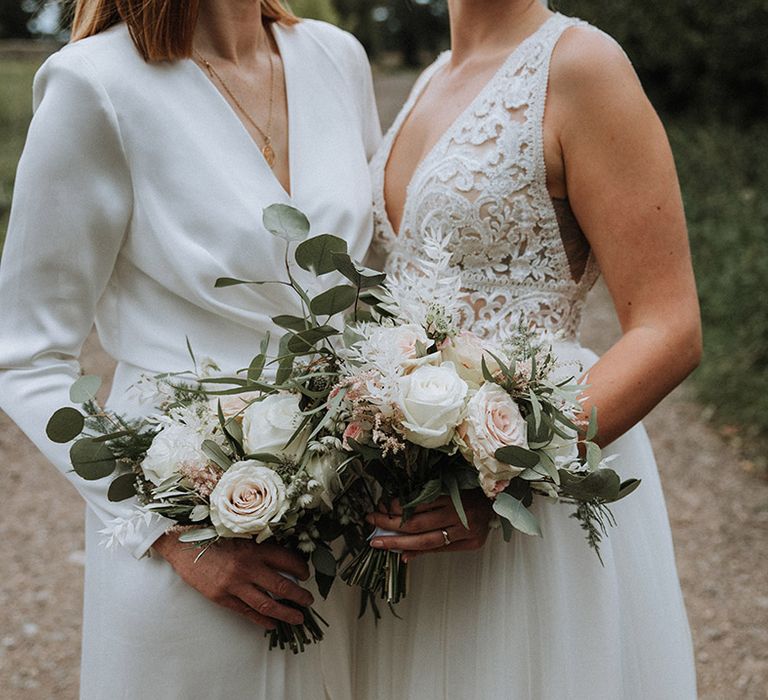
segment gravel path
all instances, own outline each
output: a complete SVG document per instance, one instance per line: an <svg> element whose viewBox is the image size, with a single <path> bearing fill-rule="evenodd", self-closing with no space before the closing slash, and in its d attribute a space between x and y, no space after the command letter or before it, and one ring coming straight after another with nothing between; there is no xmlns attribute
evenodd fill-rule
<svg viewBox="0 0 768 700"><path fill-rule="evenodd" d="M695 639L701 700L765 700L768 696L768 484L705 421L701 407L692 401L685 385L665 400L646 421L656 452L668 502L681 578ZM83 507L78 497L4 414L0 413L0 455L6 480L0 514L0 698L7 700L72 700L77 697L83 565L82 534ZM607 292L599 285L591 296L583 338L586 345L603 352L617 336L618 329ZM376 78L384 123L390 123L411 81L408 76L382 75ZM88 373L108 375L112 365L92 336L84 350L82 361ZM729 479L720 478L720 469L728 469Z"/></svg>

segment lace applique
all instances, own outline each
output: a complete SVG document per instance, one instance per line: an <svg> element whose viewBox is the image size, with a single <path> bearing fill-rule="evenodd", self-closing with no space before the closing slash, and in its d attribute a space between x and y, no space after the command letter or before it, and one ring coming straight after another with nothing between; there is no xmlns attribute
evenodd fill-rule
<svg viewBox="0 0 768 700"><path fill-rule="evenodd" d="M461 116L449 128L417 168L408 187L400 232L396 236L389 222L383 200L384 170L396 135L430 77L447 61L445 53L423 74L373 160L375 246L387 256L386 271L392 275L418 263L425 231L449 232L451 261L460 272L465 295L461 302L465 325L484 338L514 330L522 320L574 340L578 334L584 301L600 272L585 240L578 242L570 225L560 230L554 205L547 190L543 146L543 120L552 50L565 29L583 22L556 14L517 48Z"/></svg>

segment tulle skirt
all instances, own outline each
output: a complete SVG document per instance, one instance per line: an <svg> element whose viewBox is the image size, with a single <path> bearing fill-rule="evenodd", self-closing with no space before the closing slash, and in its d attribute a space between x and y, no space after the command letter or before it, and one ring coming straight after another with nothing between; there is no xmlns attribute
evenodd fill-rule
<svg viewBox="0 0 768 700"><path fill-rule="evenodd" d="M620 456L610 465L624 477L641 477L642 485L631 496L611 507L618 523L601 544L604 567L586 543L582 529L570 516L573 507L538 499L533 507L543 532L543 539L516 533L508 544L495 529L481 551L427 555L411 563L408 597L396 608L401 620L384 610L378 626L367 618L358 633L355 700L467 700L692 700L697 696L691 637L676 569L670 527L653 452L644 428L639 424L605 450ZM597 359L592 352L574 345L560 348L561 357L589 366Z"/></svg>

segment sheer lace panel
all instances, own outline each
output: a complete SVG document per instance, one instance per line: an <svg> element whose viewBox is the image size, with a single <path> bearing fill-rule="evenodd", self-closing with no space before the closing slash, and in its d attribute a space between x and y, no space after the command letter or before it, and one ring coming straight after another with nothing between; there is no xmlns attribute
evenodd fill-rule
<svg viewBox="0 0 768 700"><path fill-rule="evenodd" d="M396 236L389 222L383 200L384 170L395 137L431 75L449 59L444 53L421 77L373 160L375 244L387 258L386 271L395 275L405 266L419 264L422 234L432 228L450 234L452 261L460 269L466 295L463 301L465 325L484 337L513 330L522 320L573 339L577 336L584 299L599 274L587 242L567 204L553 202L547 189L543 149L543 120L551 54L564 29L584 23L556 14L518 47L417 168L408 187L400 231Z"/></svg>

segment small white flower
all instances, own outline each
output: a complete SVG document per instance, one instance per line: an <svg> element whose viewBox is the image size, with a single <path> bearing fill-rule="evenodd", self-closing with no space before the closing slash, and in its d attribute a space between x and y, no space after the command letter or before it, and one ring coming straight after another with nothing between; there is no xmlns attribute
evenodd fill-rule
<svg viewBox="0 0 768 700"><path fill-rule="evenodd" d="M225 472L216 486L210 497L210 514L211 520L218 534L223 537L256 537L257 542L262 542L272 535L272 527L281 520L288 507L285 485L278 473L260 463L252 460L236 463Z"/></svg>

